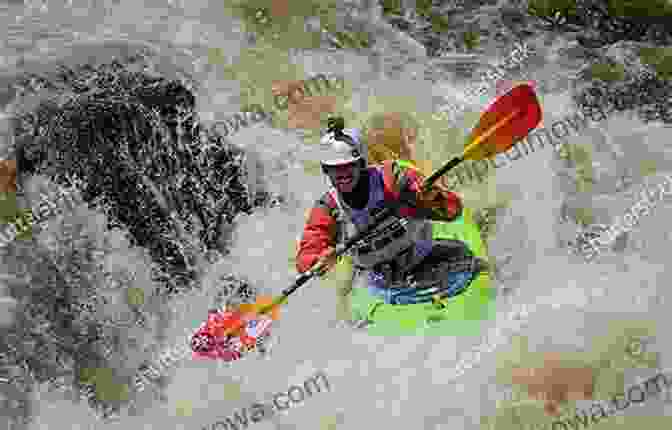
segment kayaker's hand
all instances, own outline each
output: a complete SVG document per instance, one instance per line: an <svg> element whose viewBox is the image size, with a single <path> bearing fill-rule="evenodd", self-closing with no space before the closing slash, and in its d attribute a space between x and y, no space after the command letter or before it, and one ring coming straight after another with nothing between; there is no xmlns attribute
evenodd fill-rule
<svg viewBox="0 0 672 430"><path fill-rule="evenodd" d="M439 209L444 207L444 202L441 194L441 190L437 187L433 187L428 190L423 190L418 193L418 207L425 209Z"/></svg>
<svg viewBox="0 0 672 430"><path fill-rule="evenodd" d="M314 270L317 272L318 276L323 276L335 266L337 261L337 258L335 254L335 247L329 247L321 253L320 257L314 266Z"/></svg>

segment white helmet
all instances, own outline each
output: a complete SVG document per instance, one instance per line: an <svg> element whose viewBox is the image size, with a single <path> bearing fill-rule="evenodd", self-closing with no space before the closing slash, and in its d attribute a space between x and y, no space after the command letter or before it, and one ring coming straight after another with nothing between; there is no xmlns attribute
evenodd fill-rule
<svg viewBox="0 0 672 430"><path fill-rule="evenodd" d="M366 149L361 143L359 137L359 130L355 129L344 129L337 126L331 127L328 133L321 138L320 142L321 150L321 166L334 166L356 162L363 159L366 164Z"/></svg>

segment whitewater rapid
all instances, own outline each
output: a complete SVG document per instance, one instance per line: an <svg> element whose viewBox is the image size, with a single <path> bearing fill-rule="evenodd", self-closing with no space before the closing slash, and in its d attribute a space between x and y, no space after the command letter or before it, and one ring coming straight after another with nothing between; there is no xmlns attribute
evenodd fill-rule
<svg viewBox="0 0 672 430"><path fill-rule="evenodd" d="M599 335L589 323L602 314L640 316L665 321L664 312L653 300L661 294L664 269L659 262L644 259L633 250L622 258L589 265L569 258L557 245L554 222L562 202L551 164L552 150L537 152L496 173L498 189L510 190L514 198L496 239L499 252L512 252L519 276L508 283L513 292L500 298L495 319L484 323L481 338L378 338L336 327L335 291L315 281L298 291L283 309L274 336L277 341L269 360L248 359L226 368L215 363L182 362L175 370L160 400L144 408L140 416L124 417L114 424L97 422L84 404L75 404L56 393L37 392L37 412L31 428L142 429L162 428L199 429L261 398L301 382L319 371L328 376L332 390L253 427L258 430L317 429L328 417L339 416L338 429L387 428L441 429L446 428L477 429L480 416L494 413L495 381L498 353L507 350L513 335L524 332L536 346L590 348L590 335ZM303 161L318 161L296 133L277 130L261 124L240 131L232 140L258 157L251 180L267 185L272 193L284 196L286 204L236 219L230 255L212 266L202 282L207 294L187 296L168 329L169 343L179 342L190 327L199 326L216 293L218 277L228 273L246 278L264 293L276 294L288 286L296 274L290 259L308 209L327 185L324 179L304 171ZM222 79L217 69L203 61L210 46L222 46L228 61L233 61L249 45L236 21L225 16L215 4L203 1L191 2L187 10L176 4L169 7L158 1L138 2L123 1L107 6L99 4L86 16L81 11L68 14L51 2L47 10L34 11L34 20L63 33L36 43L34 58L42 49L64 57L101 56L105 52L59 50L58 43L88 35L93 42L101 37L152 41L157 50L175 58L176 65L167 61L157 66L157 70L190 70L197 85L199 113L204 121L214 121L236 111L238 84ZM361 55L303 51L293 59L302 64L308 75L319 73L343 74L352 84L354 110L367 112L368 95L389 93L418 98L418 109L432 111L434 96L446 89L446 82L435 85L409 77L402 82L383 79L371 60ZM566 93L543 96L545 123L570 111L570 99ZM665 208L658 208L649 225L664 222ZM616 123L606 124L611 133L626 133ZM190 416L182 416L177 406L189 404ZM527 72L539 81L545 78L533 69ZM93 28L96 18L106 23Z"/></svg>

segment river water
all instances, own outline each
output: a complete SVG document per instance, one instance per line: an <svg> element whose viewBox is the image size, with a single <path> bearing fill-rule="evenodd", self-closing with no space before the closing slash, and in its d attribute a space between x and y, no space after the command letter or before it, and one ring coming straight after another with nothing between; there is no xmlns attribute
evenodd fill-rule
<svg viewBox="0 0 672 430"><path fill-rule="evenodd" d="M496 284L513 292L500 297L495 320L485 322L481 338L378 338L336 327L335 290L315 281L295 294L285 307L276 330L276 344L268 360L247 359L230 368L184 361L175 371L161 401L145 403L136 416L122 416L117 422L105 423L96 420L84 405L75 404L55 393L40 392L35 399L37 407L31 428L117 428L142 429L163 428L192 429L206 427L242 408L301 382L320 370L328 376L332 391L312 398L282 414L253 426L262 429L361 429L367 426L395 429L477 428L481 416L494 413L494 400L503 389L495 384L498 353L507 350L516 332L529 336L531 349L591 349L591 338L603 333L596 321L625 318L665 321L661 297L666 296L663 260L655 257L669 242L657 237L669 211L669 201L661 203L639 229L639 237L653 239L659 248L633 249L589 265L570 256L557 245L557 217L565 196L553 172L552 150L536 152L497 173L497 189L509 192L514 197L493 241L498 259L510 255L515 275ZM188 73L195 82L200 116L206 123L236 112L238 86L218 75L218 69L206 64L208 47L221 47L230 63L250 44L237 21L227 16L219 2L190 0L188 7L157 0L104 2L77 0L27 6L10 3L2 9L3 68L40 69L39 63L53 58L69 63L104 61L120 50L146 42L164 57L156 66L158 73L175 76ZM264 292L278 294L295 276L289 257L308 208L327 186L323 178L306 173L301 162L317 160L297 133L275 130L261 124L238 132L231 140L258 155L261 167L253 175L270 186L272 192L283 195L288 203L237 219L230 255L213 266L203 282L211 293L184 299L191 309L172 322L167 334L177 342L186 328L197 326L208 308L219 275L230 272L250 280ZM369 94L415 95L422 110L434 108L433 96L451 97L460 91L445 82L431 84L411 76L423 62L409 66L409 75L389 80L364 55L317 50L299 53L293 58L309 75L320 73L342 74L352 84L354 109L366 113ZM542 94L545 125L571 111L568 93ZM527 68L525 75L541 82L562 71L546 65ZM613 136L626 135L629 131L615 120L602 125ZM470 363L462 376L453 379L451 370L460 362ZM528 312L515 322L515 310L526 304ZM398 58L393 43L381 55ZM338 417L337 428L323 424ZM478 349L491 351L478 355L470 352ZM102 48L101 40L115 41ZM192 412L178 412L181 406Z"/></svg>

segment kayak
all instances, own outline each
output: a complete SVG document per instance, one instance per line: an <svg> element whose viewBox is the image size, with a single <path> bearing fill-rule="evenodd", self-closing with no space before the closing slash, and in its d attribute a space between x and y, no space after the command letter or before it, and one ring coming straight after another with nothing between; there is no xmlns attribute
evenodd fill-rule
<svg viewBox="0 0 672 430"><path fill-rule="evenodd" d="M472 278L466 289L458 295L444 299L437 303L426 303L402 305L386 304L381 298L371 295L367 288L353 288L350 297L351 319L355 321L364 319L368 321L367 329L369 334L388 336L411 335L439 335L443 336L478 335L483 321L494 317L495 292L491 285L491 280L488 272L482 272ZM473 255L487 260L487 252L478 228L469 209L464 207L461 216L451 222L433 222L433 239L455 239L465 243ZM350 259L345 259L338 264L351 265Z"/></svg>

